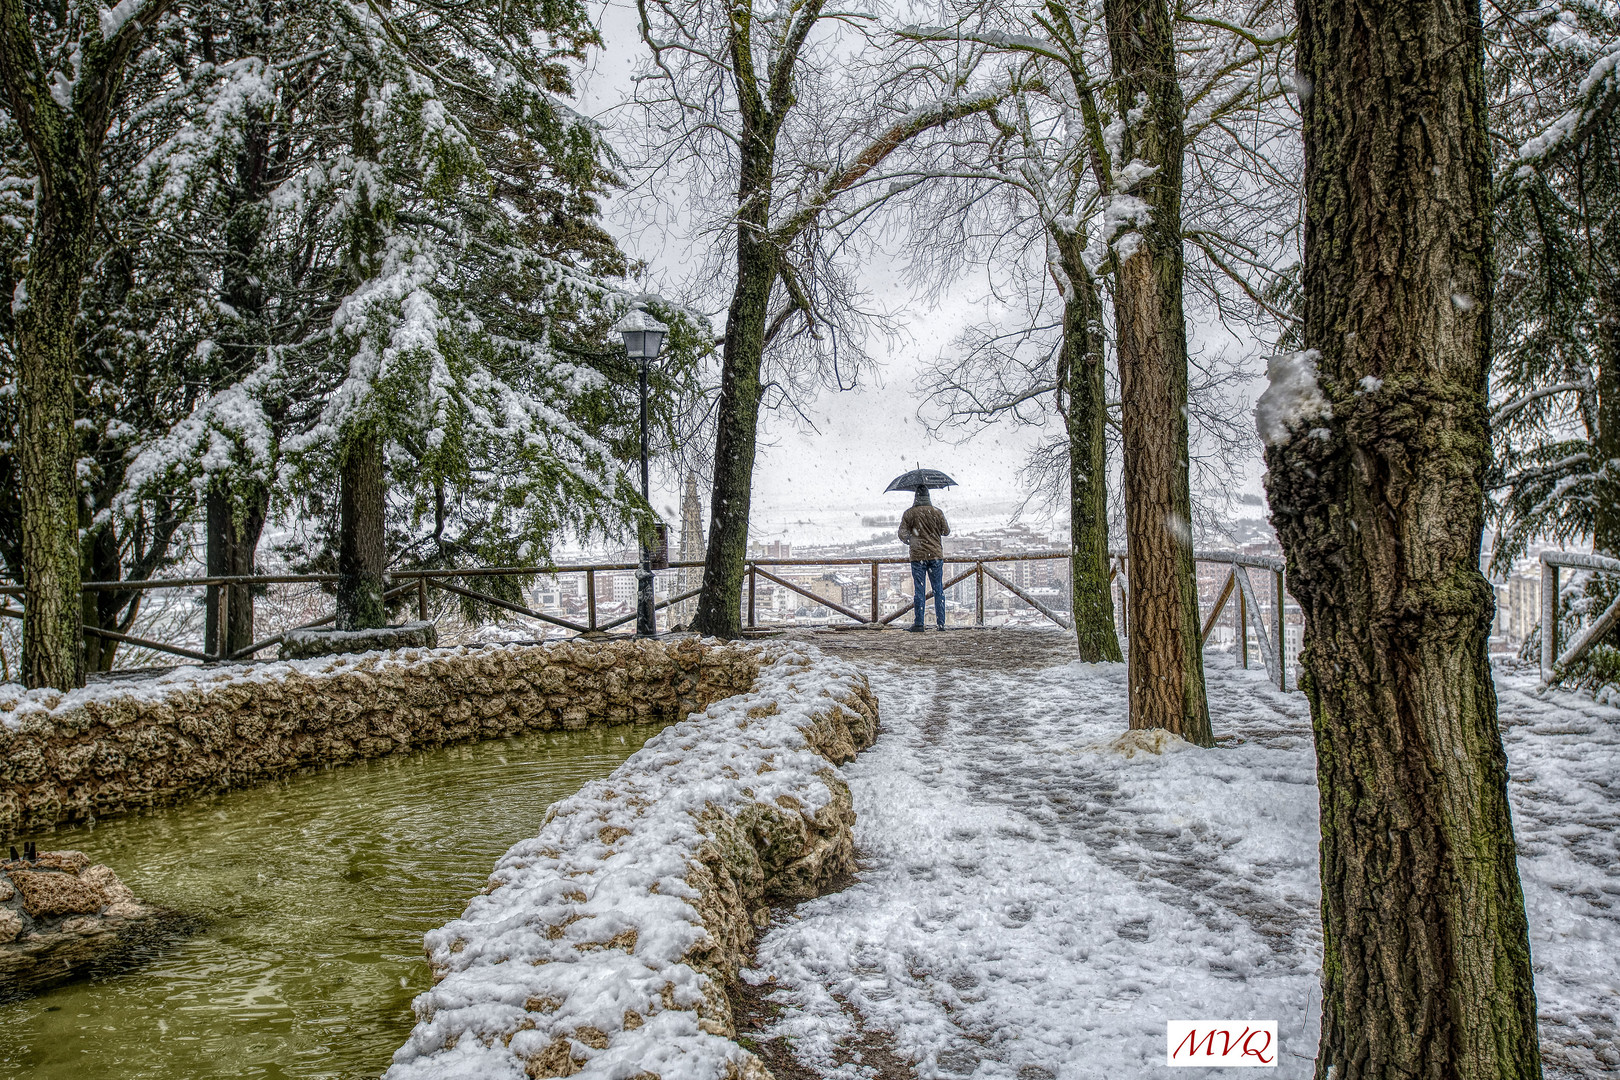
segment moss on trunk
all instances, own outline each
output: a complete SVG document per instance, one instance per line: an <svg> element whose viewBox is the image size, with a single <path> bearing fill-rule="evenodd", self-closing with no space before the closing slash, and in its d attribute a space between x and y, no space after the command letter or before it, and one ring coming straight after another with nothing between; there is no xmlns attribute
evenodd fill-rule
<svg viewBox="0 0 1620 1080"><path fill-rule="evenodd" d="M370 432L352 436L344 446L340 472L340 525L337 594L337 629L358 630L384 626L388 622L383 598L386 561L385 526L386 484L382 438Z"/></svg>
<svg viewBox="0 0 1620 1080"><path fill-rule="evenodd" d="M1288 560L1289 583L1306 616L1301 682L1311 702L1318 758L1324 933L1323 1023L1316 1075L1341 1080L1447 1077L1475 1080L1540 1076L1529 947L1506 792L1506 768L1486 647L1494 598L1479 569L1484 472L1489 456L1486 397L1490 352L1490 167L1478 8L1426 2L1387 5L1300 0L1299 66L1305 93L1306 199L1304 343L1319 352L1320 382L1333 407L1267 450L1267 493Z"/></svg>
<svg viewBox="0 0 1620 1080"><path fill-rule="evenodd" d="M1072 613L1079 657L1086 662L1122 661L1109 578L1105 366L1102 306L1096 279L1086 270L1081 254L1083 237L1073 233L1058 241L1062 267L1068 283L1058 375L1069 445L1072 554L1071 559Z"/></svg>

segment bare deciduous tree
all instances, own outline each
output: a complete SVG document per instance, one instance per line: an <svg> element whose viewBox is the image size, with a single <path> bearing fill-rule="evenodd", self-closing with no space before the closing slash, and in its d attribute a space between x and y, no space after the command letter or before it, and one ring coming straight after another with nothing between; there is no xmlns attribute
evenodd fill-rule
<svg viewBox="0 0 1620 1080"><path fill-rule="evenodd" d="M864 362L858 304L841 264L848 234L825 227L828 213L871 189L873 172L896 150L929 131L992 107L1007 91L1000 85L975 86L971 62L952 69L864 66L861 58L882 48L880 27L874 17L826 9L820 0L768 8L751 0L729 5L702 0L638 0L642 34L653 56L641 73L635 98L652 140L638 154L643 174L684 182L699 229L724 240L731 273L712 275L732 282L723 338L708 545L703 587L692 628L704 633L735 637L740 631L740 599L761 404L774 384L785 403L814 380L846 388Z"/></svg>
<svg viewBox="0 0 1620 1080"><path fill-rule="evenodd" d="M907 28L907 36L947 48L965 41L1022 59L1034 71L1033 88L969 126L976 139L954 137L913 168L913 221L952 221L965 238L959 257L944 264L954 273L974 256L1025 287L1014 314L1027 311L1028 324L982 334L961 363L937 369L930 389L945 396L945 421L985 422L1002 416L1037 420L1044 400L1063 418L1068 444L1066 468L1076 553L1073 569L1077 640L1083 659L1118 658L1108 591L1104 374L1106 297L1113 296L1115 322L1134 309L1120 306L1116 239L1138 251L1139 219L1153 216L1127 186L1149 181L1153 171L1128 153L1129 118L1143 113L1127 106L1111 62L1101 11L1050 0L1028 8L967 4L952 25ZM1263 302L1277 257L1290 255L1295 205L1287 183L1292 114L1283 101L1278 61L1287 29L1247 30L1246 25L1276 18L1275 3L1248 7L1208 4L1177 8L1174 77L1187 88L1175 125L1193 169L1194 216L1182 230L1180 244L1193 254L1192 285L1212 311L1227 323L1271 326L1276 318ZM1178 406L1162 400L1145 411L1174 425L1203 403L1210 438L1231 462L1251 448L1252 436L1240 435L1228 397L1220 392L1228 376L1202 379L1211 393ZM917 245L917 255L943 280L935 227ZM1043 265L1052 288L1048 311L1048 282L1033 273L1005 273L1020 258ZM1148 507L1148 492L1127 483L1126 505ZM1148 517L1191 523L1190 499L1186 515L1147 509ZM1171 365L1186 383L1188 363L1184 346ZM1164 577L1139 559L1148 583ZM1166 271L1181 285L1180 259ZM1044 352L1030 344L1055 338ZM1179 463L1184 485L1189 453Z"/></svg>

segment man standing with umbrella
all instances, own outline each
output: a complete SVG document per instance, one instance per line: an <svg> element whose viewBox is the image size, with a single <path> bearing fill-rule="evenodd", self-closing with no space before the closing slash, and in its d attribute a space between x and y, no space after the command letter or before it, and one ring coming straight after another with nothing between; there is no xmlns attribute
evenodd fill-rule
<svg viewBox="0 0 1620 1080"><path fill-rule="evenodd" d="M928 486L920 484L915 487L915 504L904 513L898 531L899 539L910 544L911 567L914 584L914 624L906 629L912 632L922 632L925 628L925 577L933 588L937 625L940 630L947 628L943 592L943 550L941 538L951 532L945 515L931 503Z"/></svg>

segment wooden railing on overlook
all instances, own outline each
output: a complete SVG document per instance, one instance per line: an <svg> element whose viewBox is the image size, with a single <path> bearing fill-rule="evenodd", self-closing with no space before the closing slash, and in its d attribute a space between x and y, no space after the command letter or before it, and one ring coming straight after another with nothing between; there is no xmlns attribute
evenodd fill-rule
<svg viewBox="0 0 1620 1080"><path fill-rule="evenodd" d="M415 594L419 619L430 619L430 590L437 589L579 634L604 633L635 621L635 611L604 622L598 619L598 574L639 570L637 563L600 563L547 567L510 567L392 571L386 576L385 600L396 601ZM804 597L861 625L881 630L914 609L910 598L892 611L884 611L879 567L910 564L908 557L891 557L748 559L745 569L745 623L751 629L760 628L756 602L759 578ZM1268 675L1284 690L1287 686L1284 646L1284 573L1282 559L1228 552L1195 552L1195 561L1231 566L1219 594L1203 620L1200 641L1207 641L1228 601L1237 596L1235 636L1242 666L1249 667L1248 631L1254 631ZM948 589L972 577L975 581L975 626L985 627L987 587L993 582L1064 630L1072 627L1069 619L1014 582L997 568L1009 563L1070 559L1068 550L946 557L947 567L965 567L943 582ZM336 584L336 574L210 576L83 583L82 591L144 591L205 588L215 602L216 640L228 639L230 585L255 586L282 584ZM509 576L555 578L567 574L584 574L585 619L583 623L487 593L452 581ZM793 567L867 567L871 584L868 610L858 611L783 576ZM244 660L280 642L287 631L278 632L229 653L205 651L87 625L85 634L201 662ZM1267 628L1249 570L1271 573L1271 627ZM1128 558L1122 551L1111 554L1110 582L1120 580L1120 612L1127 612ZM658 610L695 598L701 590L693 588L656 602ZM288 629L313 629L333 624L334 614ZM0 597L22 599L22 587L0 584ZM22 608L0 605L0 616L22 619ZM702 562L671 562L667 570L702 568ZM925 603L933 598L931 585L925 593ZM1122 619L1121 634L1129 632Z"/></svg>

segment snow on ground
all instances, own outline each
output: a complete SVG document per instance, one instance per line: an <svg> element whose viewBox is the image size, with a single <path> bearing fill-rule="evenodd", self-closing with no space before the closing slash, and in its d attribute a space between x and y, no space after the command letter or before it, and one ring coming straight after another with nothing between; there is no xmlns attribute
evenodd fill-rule
<svg viewBox="0 0 1620 1080"><path fill-rule="evenodd" d="M1536 669L1515 667L1498 671L1499 716L1510 767L1509 789L1530 929L1544 1062L1549 1076L1620 1075L1620 710L1575 693L1538 691Z"/></svg>
<svg viewBox="0 0 1620 1080"><path fill-rule="evenodd" d="M776 978L777 1026L805 1066L851 1080L874 1072L835 1050L855 1033L849 1003L867 1030L885 1031L921 1077L1043 1078L1126 1077L1163 1065L1165 1019L1263 1019L1280 1024L1280 1077L1309 1077L1318 1033L1320 947L1314 760L1306 701L1212 654L1207 661L1211 709L1222 750L1126 755L1108 746L1125 728L1125 667L1067 662L1064 637L1025 631L1025 658L975 664L965 635L926 636L909 658L887 646L861 659L881 702L884 731L875 747L845 769L859 817L855 835L865 861L859 884L803 905L764 936L751 982ZM1500 680L1549 1077L1614 1072L1620 974L1620 712L1569 695L1535 696L1534 677L1508 673Z"/></svg>
<svg viewBox="0 0 1620 1080"><path fill-rule="evenodd" d="M418 1022L385 1076L391 1080L502 1080L573 1075L582 1080L618 1080L650 1071L669 1080L703 1080L741 1074L748 1055L715 1030L725 1013L716 967L725 965L727 917L746 918L737 891L752 874L788 874L778 865L765 866L750 844L775 844L773 858L809 857L818 834L836 846L844 820L827 777L831 752L852 756L867 734L858 707L861 676L852 666L808 650L769 646L754 686L664 729L610 774L551 807L537 836L514 845L497 863L488 889L472 899L462 917L426 934L425 946L436 982L412 1003ZM737 879L703 867L721 857Z"/></svg>

